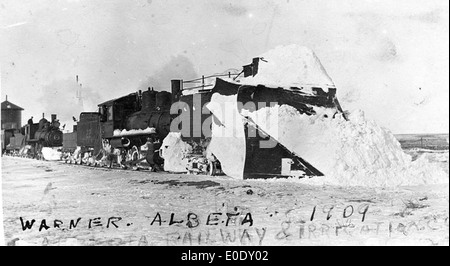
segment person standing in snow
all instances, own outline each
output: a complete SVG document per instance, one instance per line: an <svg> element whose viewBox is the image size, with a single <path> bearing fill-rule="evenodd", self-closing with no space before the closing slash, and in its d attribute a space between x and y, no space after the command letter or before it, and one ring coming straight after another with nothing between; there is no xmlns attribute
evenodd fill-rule
<svg viewBox="0 0 450 266"><path fill-rule="evenodd" d="M152 137L148 137L150 138L147 138L147 143L146 141L147 149L146 160L149 164L152 172L160 171L161 170L159 165L155 161L155 154L156 150L155 149L155 145L153 140Z"/></svg>

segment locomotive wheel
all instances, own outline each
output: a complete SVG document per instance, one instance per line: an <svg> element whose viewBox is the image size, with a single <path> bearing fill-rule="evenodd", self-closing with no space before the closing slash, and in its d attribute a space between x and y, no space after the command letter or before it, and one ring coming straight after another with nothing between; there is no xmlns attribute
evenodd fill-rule
<svg viewBox="0 0 450 266"><path fill-rule="evenodd" d="M132 161L132 150L129 150L126 152L125 161L128 162Z"/></svg>
<svg viewBox="0 0 450 266"><path fill-rule="evenodd" d="M123 159L121 154L119 155L117 155L117 162L121 167Z"/></svg>
<svg viewBox="0 0 450 266"><path fill-rule="evenodd" d="M135 146L133 146L131 152L131 160L133 161L137 161L139 158L139 149Z"/></svg>
<svg viewBox="0 0 450 266"><path fill-rule="evenodd" d="M214 162L210 161L207 168L208 174L208 175L213 176L217 175L216 174L216 166Z"/></svg>

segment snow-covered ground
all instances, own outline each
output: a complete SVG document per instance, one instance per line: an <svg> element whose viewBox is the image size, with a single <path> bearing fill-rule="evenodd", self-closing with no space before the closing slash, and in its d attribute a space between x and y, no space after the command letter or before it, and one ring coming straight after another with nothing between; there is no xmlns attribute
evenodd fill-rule
<svg viewBox="0 0 450 266"><path fill-rule="evenodd" d="M5 240L12 245L277 245L449 245L449 152L432 150L402 150L402 145L390 132L365 117L362 111L348 112L348 121L334 109L314 108L317 114L313 116L304 115L289 106L275 106L246 113L257 125L289 150L319 169L326 176L307 179L242 180L246 147L243 122L238 120L234 128L234 114L226 109L214 108L214 104L228 103L231 111L238 111L237 96L213 95L209 108L221 123L212 127L212 139L207 151L222 163L222 169L228 176L217 177L128 171L67 165L57 161L41 161L9 157L2 157L3 208ZM270 87L301 88L302 92L313 93L307 89L317 85L326 91L335 85L312 50L295 45L276 48L260 56L258 74L254 77L241 77L234 82L253 85L264 84ZM165 171L183 171L186 159L184 155L190 148L179 136L172 134L164 140L162 152L166 160ZM155 129L149 128L145 130L115 131L116 136L150 133ZM57 160L61 155L50 148L42 152L46 160ZM428 147L421 136L420 148Z"/></svg>
<svg viewBox="0 0 450 266"><path fill-rule="evenodd" d="M3 206L5 241L21 245L277 245L449 245L449 184L383 188L377 187L345 187L329 185L307 185L297 181L281 180L235 180L226 176L218 177L125 171L67 165L60 162L39 161L20 158L2 157ZM427 160L441 163L441 167L448 173L448 151L440 154L423 153ZM23 225L35 219L31 229L23 229Z"/></svg>

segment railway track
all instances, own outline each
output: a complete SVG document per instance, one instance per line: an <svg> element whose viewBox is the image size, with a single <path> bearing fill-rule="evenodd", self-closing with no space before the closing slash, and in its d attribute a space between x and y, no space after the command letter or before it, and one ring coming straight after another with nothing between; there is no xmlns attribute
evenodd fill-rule
<svg viewBox="0 0 450 266"><path fill-rule="evenodd" d="M61 165L68 165L76 167L80 167L92 169L96 170L109 171L124 171L139 172L143 172L154 173L154 171L152 171L143 167L133 167L125 168L115 165L111 167L105 166L81 164L68 163L61 161L56 161ZM170 172L162 171L156 171L159 173L166 173L171 174Z"/></svg>
<svg viewBox="0 0 450 266"><path fill-rule="evenodd" d="M63 165L77 167L81 167L94 170L107 171L120 171L135 172L152 173L175 174L187 174L187 170L186 172L169 172L160 170L155 172L150 169L141 166L131 167L124 168L119 165L115 164L110 167L109 166L101 165L95 165L75 163L71 163L61 160L59 161L53 161L58 163L59 165ZM49 161L43 159L39 159L21 156L5 155L4 156L16 158L20 158L30 160L35 160L49 162Z"/></svg>

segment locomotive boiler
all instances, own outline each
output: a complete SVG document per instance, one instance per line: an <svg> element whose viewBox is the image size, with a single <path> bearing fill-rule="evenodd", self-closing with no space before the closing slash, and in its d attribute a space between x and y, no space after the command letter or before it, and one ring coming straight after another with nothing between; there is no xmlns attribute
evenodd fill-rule
<svg viewBox="0 0 450 266"><path fill-rule="evenodd" d="M172 94L166 91L158 92L151 88L146 91L140 91L124 98L133 101L136 107L131 110L125 108L119 102L125 99L119 99L110 104L105 104L101 105L101 110L106 110L103 114L102 120L103 122L103 132L105 132L105 137L111 141L111 145L115 148L132 147L138 147L144 145L150 135L157 141L162 141L170 131L170 124L171 120L170 111L172 100ZM110 116L111 112L113 116L113 120L112 126L113 132L112 136L109 134L111 130ZM123 122L114 119L118 116Z"/></svg>
<svg viewBox="0 0 450 266"><path fill-rule="evenodd" d="M43 147L58 147L62 146L63 140L63 132L59 129L60 125L56 115L52 113L51 118L51 122L44 118L44 117L40 120L38 124L38 128L34 134L34 139L28 140L31 142L36 142Z"/></svg>

